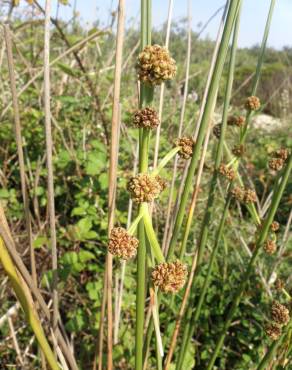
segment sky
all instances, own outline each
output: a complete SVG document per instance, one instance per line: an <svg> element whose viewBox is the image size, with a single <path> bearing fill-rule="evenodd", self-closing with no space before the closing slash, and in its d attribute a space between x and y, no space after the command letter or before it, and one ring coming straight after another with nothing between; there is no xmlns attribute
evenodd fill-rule
<svg viewBox="0 0 292 370"><path fill-rule="evenodd" d="M243 4L241 20L241 29L239 37L239 47L248 47L260 44L271 0L243 0ZM118 0L69 0L69 6L60 6L59 11L59 16L68 21L72 16L74 4L76 1L76 8L80 15L82 22L86 27L90 28L97 19L103 24L107 23L110 11L116 9ZM277 0L276 2L268 44L270 46L279 49L285 46L292 46L292 0ZM190 0L191 6L192 27L195 31L199 30L198 23L205 23L216 10L225 4L225 0ZM154 27L158 27L166 21L167 17L169 0L153 0L153 23ZM126 21L128 25L139 25L139 18L140 0L125 0L126 8ZM173 15L173 20L178 21L187 16L187 8L188 0L174 0ZM209 25L201 37L209 37L214 40L217 33L221 12ZM53 8L51 13L55 14L57 0L52 0ZM44 4L44 0L39 2Z"/></svg>

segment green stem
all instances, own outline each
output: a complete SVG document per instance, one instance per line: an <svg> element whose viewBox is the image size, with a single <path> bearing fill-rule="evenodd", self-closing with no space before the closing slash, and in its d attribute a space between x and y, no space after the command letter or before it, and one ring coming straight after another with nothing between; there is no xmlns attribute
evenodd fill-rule
<svg viewBox="0 0 292 370"><path fill-rule="evenodd" d="M146 232L146 233L154 255L158 262L161 263L165 261L165 259L162 252L154 230L152 224L151 218L149 212L147 203L143 203L141 207L142 207L143 213L143 219Z"/></svg>
<svg viewBox="0 0 292 370"><path fill-rule="evenodd" d="M189 168L177 215L174 226L172 237L170 243L167 259L171 258L174 252L175 247L177 243L178 235L181 228L189 195L192 185L194 174L196 170L201 151L201 149L214 105L224 64L226 57L229 42L233 27L234 21L236 17L241 0L231 0L224 29L223 34L214 68L214 72L212 77L204 111L201 123Z"/></svg>
<svg viewBox="0 0 292 370"><path fill-rule="evenodd" d="M166 155L161 161L155 170L151 172L151 176L155 176L159 174L160 172L173 157L177 154L180 149L179 147L175 147L168 153Z"/></svg>
<svg viewBox="0 0 292 370"><path fill-rule="evenodd" d="M197 266L196 274L193 279L192 290L194 290L195 283L200 267L206 244L208 239L210 224L213 212L215 195L217 186L218 171L222 158L225 134L227 125L228 111L232 90L236 53L240 19L239 18L240 13L239 11L235 25L229 65L228 78L227 82L223 109L221 133L216 152L215 163L215 169L211 181L209 195L206 210L202 224L199 243L198 247ZM180 350L180 358L177 370L181 369L186 351L193 333L194 328L193 328L201 309L205 295L204 289L207 289L209 282L209 278L208 274L210 275L213 267L213 261L215 258L227 214L230 201L230 195L227 199L226 204L219 228L218 233L219 240L216 238L216 244L209 262L208 272L204 282L204 287L200 297L200 307L197 307L195 320L193 317L191 324L190 320L195 302L190 302L187 311L187 318L183 336L183 344ZM183 243L186 243L189 235L191 220L193 215L191 214L187 222Z"/></svg>
<svg viewBox="0 0 292 370"><path fill-rule="evenodd" d="M128 229L128 233L131 235L133 235L135 232L139 223L139 222L142 218L144 214L144 212L140 207L140 210L137 217L134 220Z"/></svg>
<svg viewBox="0 0 292 370"><path fill-rule="evenodd" d="M0 261L6 273L9 278L14 291L18 299L25 314L26 319L31 327L44 354L47 361L49 365L52 370L60 370L56 359L47 340L44 332L42 326L30 299L27 295L26 291L27 287L23 285L22 281L19 277L8 252L4 243L0 236Z"/></svg>
<svg viewBox="0 0 292 370"><path fill-rule="evenodd" d="M261 232L257 241L255 250L251 258L246 270L243 275L241 281L240 285L234 298L232 302L232 305L226 317L222 331L218 339L213 353L207 368L207 370L211 370L212 369L222 347L226 334L241 298L244 291L249 278L252 271L260 250L268 234L269 229L275 215L288 180L291 171L292 165L292 155L289 156L288 162L283 172L283 176L280 183L277 188L277 192L274 192L269 212L264 222Z"/></svg>
<svg viewBox="0 0 292 370"><path fill-rule="evenodd" d="M136 304L136 322L135 345L135 370L143 370L143 342L144 320L146 289L146 244L144 224L143 219L139 222L138 229L139 246L137 256L137 281ZM141 51L147 44L151 44L151 0L141 0ZM148 153L150 132L146 129L140 129L139 134L139 173L147 173L148 169ZM146 86L141 83L140 94L140 100L139 105L142 107L150 104L153 98L153 88ZM139 206L139 215L142 211L142 205Z"/></svg>

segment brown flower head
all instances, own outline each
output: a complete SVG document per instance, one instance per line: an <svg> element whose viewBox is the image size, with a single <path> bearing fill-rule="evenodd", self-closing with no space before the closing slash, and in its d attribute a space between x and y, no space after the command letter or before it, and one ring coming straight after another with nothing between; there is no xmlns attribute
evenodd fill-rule
<svg viewBox="0 0 292 370"><path fill-rule="evenodd" d="M264 249L266 253L271 255L275 253L277 249L277 247L275 241L271 240L267 240L264 245Z"/></svg>
<svg viewBox="0 0 292 370"><path fill-rule="evenodd" d="M281 335L282 331L280 326L279 326L274 323L269 323L265 328L266 335L271 339L274 340L278 340Z"/></svg>
<svg viewBox="0 0 292 370"><path fill-rule="evenodd" d="M259 98L255 96L252 96L248 97L245 103L245 108L250 111L256 111L260 108L261 104Z"/></svg>
<svg viewBox="0 0 292 370"><path fill-rule="evenodd" d="M283 280L279 278L275 281L275 287L277 291L281 292L285 286L285 284Z"/></svg>
<svg viewBox="0 0 292 370"><path fill-rule="evenodd" d="M286 325L290 320L290 316L289 311L287 307L283 305L278 302L274 301L272 304L271 309L271 316L274 322L280 325Z"/></svg>
<svg viewBox="0 0 292 370"><path fill-rule="evenodd" d="M127 230L121 227L117 227L112 229L110 234L108 246L109 252L114 255L125 260L132 258L136 255L139 242L138 239L128 233Z"/></svg>
<svg viewBox="0 0 292 370"><path fill-rule="evenodd" d="M160 123L159 119L158 114L154 108L150 107L145 107L145 108L138 110L134 113L133 122L134 126L138 128L147 128L152 129L156 128L159 124Z"/></svg>
<svg viewBox="0 0 292 370"><path fill-rule="evenodd" d="M228 168L224 163L221 163L219 167L219 172L222 176L226 177L229 181L233 181L235 179L236 175L235 171L231 168Z"/></svg>
<svg viewBox="0 0 292 370"><path fill-rule="evenodd" d="M213 133L216 138L219 139L221 135L221 124L218 124L214 126L213 129Z"/></svg>
<svg viewBox="0 0 292 370"><path fill-rule="evenodd" d="M241 145L235 145L232 150L232 153L237 157L241 157L243 156L245 152L245 148L244 145L240 144Z"/></svg>
<svg viewBox="0 0 292 370"><path fill-rule="evenodd" d="M285 161L281 158L274 158L270 159L268 164L270 169L274 171L279 171L283 168L284 162Z"/></svg>
<svg viewBox="0 0 292 370"><path fill-rule="evenodd" d="M241 126L243 126L245 122L245 118L244 116L240 116L232 115L233 116L229 116L227 120L227 124L231 126L243 127Z"/></svg>
<svg viewBox="0 0 292 370"><path fill-rule="evenodd" d="M180 157L185 158L183 159L188 159L192 156L194 143L195 143L191 136L185 136L175 140L175 145L180 147L180 149L178 153Z"/></svg>
<svg viewBox="0 0 292 370"><path fill-rule="evenodd" d="M176 65L175 60L171 58L167 49L158 45L147 45L140 53L138 57L137 67L139 80L144 83L150 85L159 85L165 81L173 79L176 74Z"/></svg>
<svg viewBox="0 0 292 370"><path fill-rule="evenodd" d="M254 190L250 189L245 189L244 196L244 202L247 203L252 203L256 202L256 192Z"/></svg>
<svg viewBox="0 0 292 370"><path fill-rule="evenodd" d="M167 185L167 181L163 178L161 176L157 175L155 178L158 183L159 183L160 187L160 192L164 191L166 189Z"/></svg>
<svg viewBox="0 0 292 370"><path fill-rule="evenodd" d="M243 202L244 200L245 192L243 188L239 186L235 186L231 191L231 193L233 197L234 198L240 202Z"/></svg>
<svg viewBox="0 0 292 370"><path fill-rule="evenodd" d="M273 232L277 232L279 230L280 226L280 225L277 221L273 221L270 227Z"/></svg>
<svg viewBox="0 0 292 370"><path fill-rule="evenodd" d="M184 285L186 281L187 275L187 266L178 260L171 263L163 262L156 266L152 272L152 278L154 285L160 288L164 292L169 293L167 292L175 293L179 291Z"/></svg>
<svg viewBox="0 0 292 370"><path fill-rule="evenodd" d="M136 203L149 202L153 201L154 199L158 197L162 189L160 183L156 178L151 176L147 174L139 174L136 176L131 178L128 184L128 189L130 193L131 197Z"/></svg>
<svg viewBox="0 0 292 370"><path fill-rule="evenodd" d="M281 148L277 150L273 153L273 157L280 158L284 161L286 161L289 155L289 150L285 148Z"/></svg>

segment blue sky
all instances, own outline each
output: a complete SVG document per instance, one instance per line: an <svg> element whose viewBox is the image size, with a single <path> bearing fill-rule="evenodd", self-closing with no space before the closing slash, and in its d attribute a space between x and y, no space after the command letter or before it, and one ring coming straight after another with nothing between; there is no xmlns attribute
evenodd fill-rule
<svg viewBox="0 0 292 370"><path fill-rule="evenodd" d="M243 0L243 4L241 26L241 30L239 38L239 47L247 47L260 43L270 2L270 0ZM273 47L280 48L286 45L292 46L292 0L277 0L268 44ZM90 28L93 22L98 19L103 23L107 23L109 11L115 9L117 5L117 0L75 0L77 5L77 10L80 14L83 24ZM206 22L209 17L221 6L225 3L225 0L191 0L193 29L197 31L199 22ZM168 0L153 0L153 25L156 26L163 24L167 18ZM140 0L125 0L126 4L126 18L129 25L134 23L137 27L139 20L138 16L140 4ZM173 19L178 20L186 16L187 12L187 0L174 0ZM215 38L217 31L220 14L212 22L201 37L209 36L211 38ZM60 17L68 20L72 16L72 12L74 0L69 0L71 6L61 6L59 11ZM53 6L54 13L57 0L52 0Z"/></svg>

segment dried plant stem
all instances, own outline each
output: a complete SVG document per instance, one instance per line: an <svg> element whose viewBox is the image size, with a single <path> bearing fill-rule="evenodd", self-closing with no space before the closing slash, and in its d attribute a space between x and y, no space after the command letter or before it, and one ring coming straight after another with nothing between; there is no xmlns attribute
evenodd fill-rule
<svg viewBox="0 0 292 370"><path fill-rule="evenodd" d="M256 243L256 247L251 258L249 263L242 277L241 282L233 299L231 307L228 312L225 319L223 328L221 333L216 343L215 348L208 365L207 370L211 370L212 369L221 349L225 339L227 331L231 323L233 317L242 295L244 291L249 278L252 271L260 250L267 236L269 228L273 220L277 210L285 188L291 171L292 165L292 155L290 155L286 166L283 171L281 180L279 185L275 188L270 209L268 214L264 222L260 233Z"/></svg>
<svg viewBox="0 0 292 370"><path fill-rule="evenodd" d="M28 288L18 275L12 261L6 248L2 238L0 236L0 261L6 273L10 280L11 284L18 299L24 311L27 320L32 329L45 356L52 370L59 370L58 364L47 340L39 319L35 310L33 304Z"/></svg>
<svg viewBox="0 0 292 370"><path fill-rule="evenodd" d="M50 237L52 253L52 264L53 276L52 283L53 305L53 329L56 336L56 332L58 320L58 293L57 289L58 279L58 261L57 250L56 227L55 213L54 192L53 165L52 155L53 147L52 137L51 120L50 97L50 65L49 67L50 59L50 20L51 2L50 0L46 0L45 11L44 47L44 100L45 122L46 149L47 171L47 180L48 204L50 227Z"/></svg>
<svg viewBox="0 0 292 370"><path fill-rule="evenodd" d="M9 25L5 23L4 28L4 34L6 45L8 66L10 81L11 90L13 105L14 114L15 130L16 141L18 154L18 158L20 171L20 176L22 195L24 207L26 227L30 250L30 263L32 278L37 286L37 276L35 258L31 225L31 216L29 208L29 201L27 187L26 183L25 168L22 137L21 128L19 109L15 77L14 63L13 56L11 38Z"/></svg>

